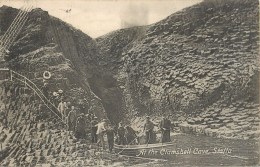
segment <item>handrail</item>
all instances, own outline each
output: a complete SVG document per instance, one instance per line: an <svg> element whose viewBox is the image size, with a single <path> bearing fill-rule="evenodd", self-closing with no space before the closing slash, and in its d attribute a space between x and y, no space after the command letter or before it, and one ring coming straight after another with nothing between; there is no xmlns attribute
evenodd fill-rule
<svg viewBox="0 0 260 167"><path fill-rule="evenodd" d="M57 116L60 120L61 121L66 124L66 123L62 118L60 115L62 115L62 113L55 112L52 108L54 108L57 112L58 110L55 105L52 104L49 100L41 91L37 86L37 85L30 80L26 77L12 70L10 70L11 80L14 79L15 79L25 84L26 85L37 94L37 95L48 109ZM1 72L1 68L0 70Z"/></svg>
<svg viewBox="0 0 260 167"><path fill-rule="evenodd" d="M51 103L47 97L45 96L44 95L35 83L34 84L31 80L24 76L12 70L11 71L10 69L11 73L13 73L19 76L24 78L24 79L30 83L40 92L41 92L42 96L46 99L44 100L47 100L52 106L53 107L57 110L58 110L55 105Z"/></svg>
<svg viewBox="0 0 260 167"><path fill-rule="evenodd" d="M33 87L26 82L25 82L22 80L14 76L12 77L19 81L24 83L35 92L44 104L47 108L51 111L64 123L65 123L59 115L48 106L48 104L46 104L45 100L40 96L42 96L46 97L44 95L40 95Z"/></svg>

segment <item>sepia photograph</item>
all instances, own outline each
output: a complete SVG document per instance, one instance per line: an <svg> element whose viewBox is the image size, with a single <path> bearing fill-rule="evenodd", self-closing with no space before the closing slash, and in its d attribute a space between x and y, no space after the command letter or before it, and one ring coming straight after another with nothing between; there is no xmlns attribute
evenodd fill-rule
<svg viewBox="0 0 260 167"><path fill-rule="evenodd" d="M108 167L217 167L221 166L232 167L256 167L260 165L260 139L259 74L260 70L259 57L259 0L0 0L0 167L83 167L87 166Z"/></svg>

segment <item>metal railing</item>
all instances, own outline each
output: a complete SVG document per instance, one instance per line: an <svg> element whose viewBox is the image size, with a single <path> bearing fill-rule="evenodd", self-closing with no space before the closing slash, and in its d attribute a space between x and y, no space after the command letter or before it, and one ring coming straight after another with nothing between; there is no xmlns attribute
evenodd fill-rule
<svg viewBox="0 0 260 167"><path fill-rule="evenodd" d="M42 92L35 83L34 84L31 80L24 76L12 70L10 70L10 77L11 81L16 80L21 82L27 86L32 90L34 91L34 92L40 99L44 104L53 114L59 118L59 120L66 124L66 122L62 119L62 115L58 110L55 105L51 102L50 101ZM0 70L1 72L1 68Z"/></svg>

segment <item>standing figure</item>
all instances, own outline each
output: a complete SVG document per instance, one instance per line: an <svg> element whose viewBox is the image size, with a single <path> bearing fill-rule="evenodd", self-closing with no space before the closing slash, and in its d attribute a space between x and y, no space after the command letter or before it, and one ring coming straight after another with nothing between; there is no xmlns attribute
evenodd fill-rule
<svg viewBox="0 0 260 167"><path fill-rule="evenodd" d="M162 143L166 142L170 142L171 141L170 136L171 125L171 121L169 120L164 116L163 117L160 123L160 127L162 135L160 136L162 136L161 141Z"/></svg>
<svg viewBox="0 0 260 167"><path fill-rule="evenodd" d="M49 87L47 83L45 82L42 88L43 93L46 98L49 99Z"/></svg>
<svg viewBox="0 0 260 167"><path fill-rule="evenodd" d="M96 118L95 116L91 122L91 142L93 143L97 143L97 127L98 129L97 124L98 124L97 117Z"/></svg>
<svg viewBox="0 0 260 167"><path fill-rule="evenodd" d="M81 139L85 139L86 137L86 119L84 114L82 112L77 119L76 128L75 137Z"/></svg>
<svg viewBox="0 0 260 167"><path fill-rule="evenodd" d="M112 152L114 145L114 129L110 123L109 125L106 132L107 136L108 144L109 151Z"/></svg>
<svg viewBox="0 0 260 167"><path fill-rule="evenodd" d="M65 113L66 116L68 116L70 110L71 111L72 110L72 106L71 102L66 102L67 108L66 112Z"/></svg>
<svg viewBox="0 0 260 167"><path fill-rule="evenodd" d="M65 101L63 99L62 97L58 106L58 110L61 114L62 116L62 118L65 122L66 115L67 105Z"/></svg>
<svg viewBox="0 0 260 167"><path fill-rule="evenodd" d="M104 119L98 124L97 125L97 130L96 135L97 133L98 141L97 140L98 147L101 143L102 148L105 149L104 136L104 135L106 131L107 121L108 120Z"/></svg>
<svg viewBox="0 0 260 167"><path fill-rule="evenodd" d="M123 127L121 122L120 121L119 126L117 130L118 138L118 145L125 145L126 144L125 133L125 128Z"/></svg>
<svg viewBox="0 0 260 167"><path fill-rule="evenodd" d="M71 110L68 115L68 119L67 119L69 131L73 131L74 133L75 129L77 120L77 115L74 105L73 107L72 105Z"/></svg>
<svg viewBox="0 0 260 167"><path fill-rule="evenodd" d="M154 123L150 121L150 117L148 115L146 118L146 123L144 124L144 128L146 139L145 137L146 141L145 143L147 144L151 144L155 142L154 135L153 136Z"/></svg>

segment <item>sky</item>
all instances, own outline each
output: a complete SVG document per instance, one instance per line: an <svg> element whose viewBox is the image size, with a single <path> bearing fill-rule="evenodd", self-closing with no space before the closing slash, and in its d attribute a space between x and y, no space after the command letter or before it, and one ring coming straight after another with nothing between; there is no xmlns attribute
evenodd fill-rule
<svg viewBox="0 0 260 167"><path fill-rule="evenodd" d="M16 8L20 8L27 4L32 5L36 8L41 8L44 10L48 11L50 15L57 17L68 23L81 30L85 33L94 38L105 34L118 29L123 28L134 26L151 24L159 21L165 18L173 13L178 11L186 7L193 5L202 1L203 0L0 0L0 6L4 5L11 6ZM71 9L71 11L67 12L65 11Z"/></svg>

